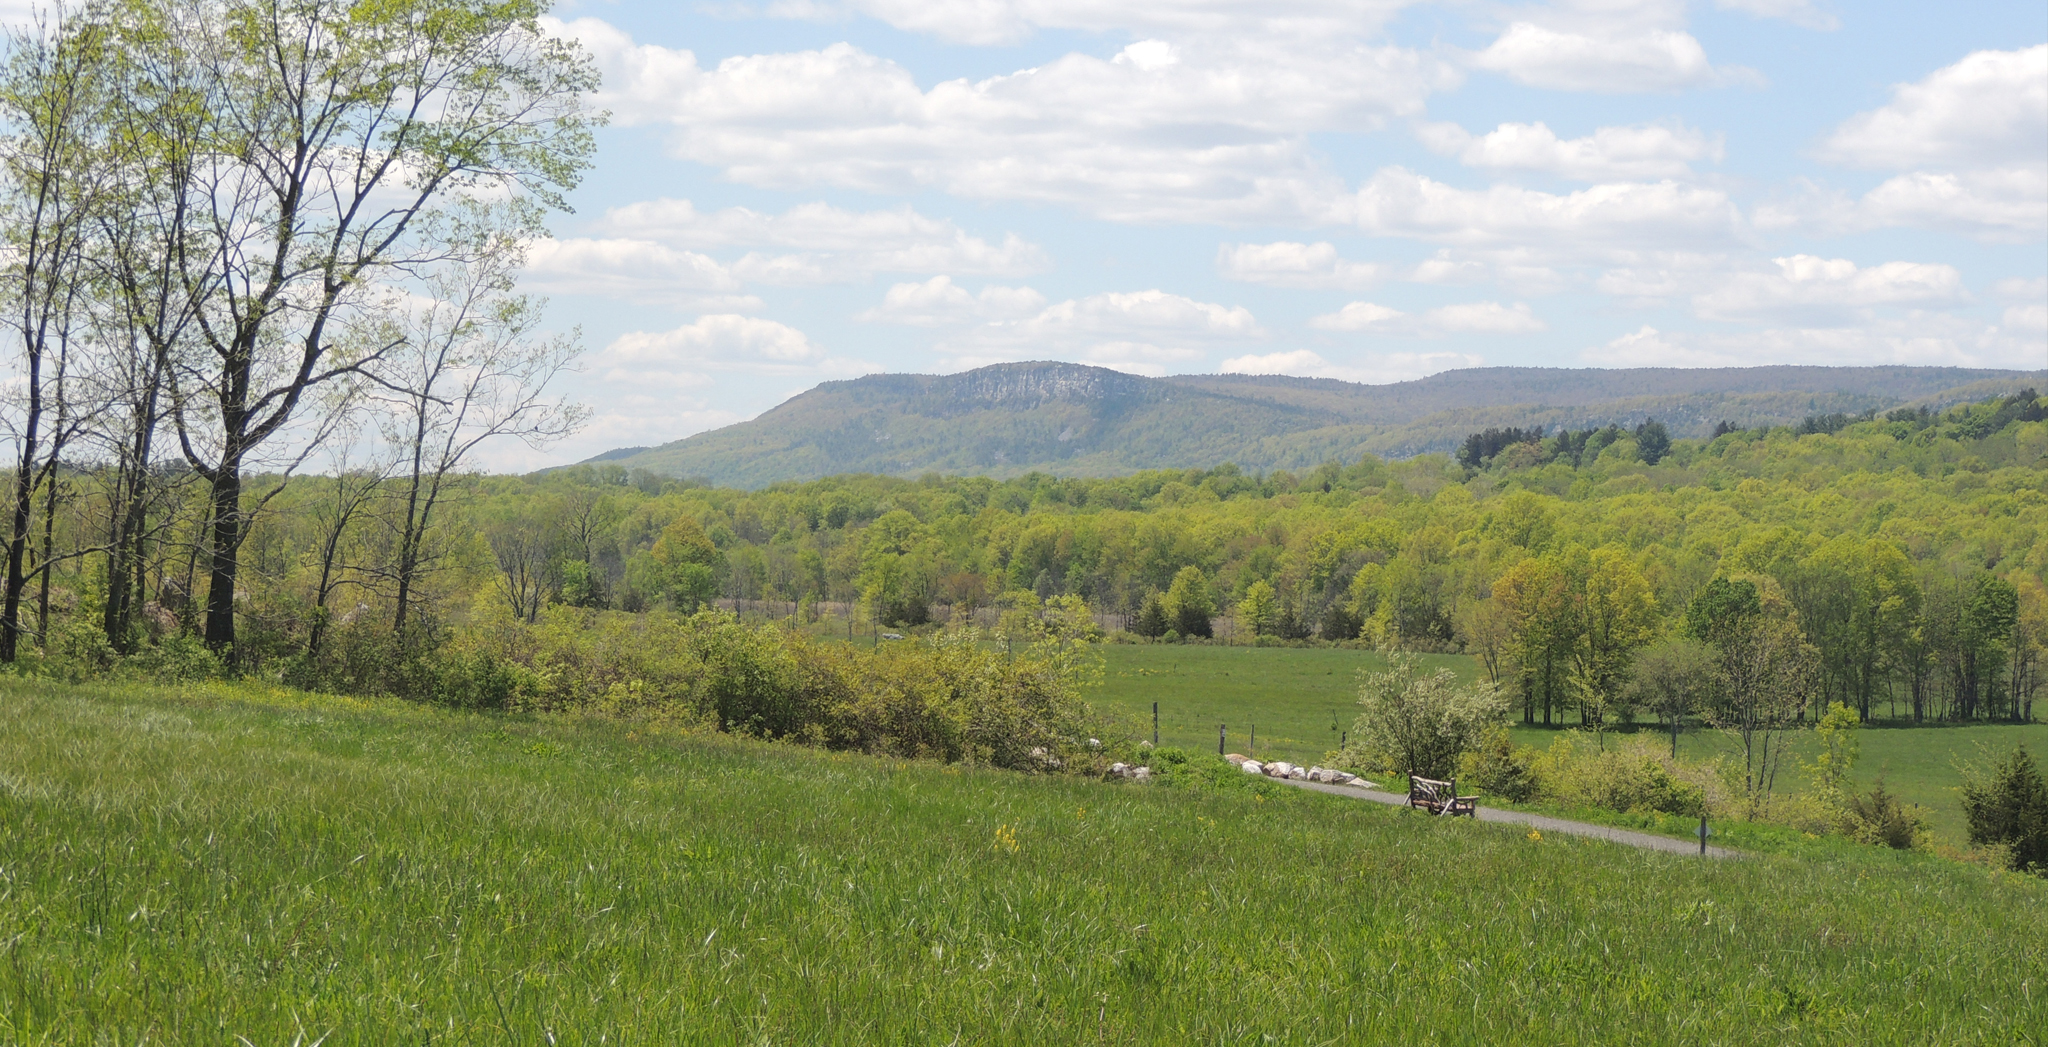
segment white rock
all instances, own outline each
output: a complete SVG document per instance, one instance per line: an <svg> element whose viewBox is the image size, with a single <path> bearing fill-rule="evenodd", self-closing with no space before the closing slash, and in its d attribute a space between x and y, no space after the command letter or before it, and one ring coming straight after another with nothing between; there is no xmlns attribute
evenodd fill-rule
<svg viewBox="0 0 2048 1047"><path fill-rule="evenodd" d="M1240 766L1245 773L1256 775L1264 773L1265 768L1258 760L1245 759Z"/></svg>
<svg viewBox="0 0 2048 1047"><path fill-rule="evenodd" d="M1233 765L1242 766L1249 758L1241 754L1233 753L1228 753L1224 758Z"/></svg>
<svg viewBox="0 0 2048 1047"><path fill-rule="evenodd" d="M1138 781L1148 781L1151 776L1151 768L1142 766L1135 769L1132 773L1132 777Z"/></svg>
<svg viewBox="0 0 2048 1047"><path fill-rule="evenodd" d="M1265 765L1265 773L1269 776L1279 778L1286 778L1291 776L1296 769L1292 764L1285 761L1275 761Z"/></svg>
<svg viewBox="0 0 2048 1047"><path fill-rule="evenodd" d="M1129 768L1128 765L1122 762L1115 762L1110 768L1110 773L1114 775L1124 775Z"/></svg>
<svg viewBox="0 0 2048 1047"><path fill-rule="evenodd" d="M1287 774L1288 779L1301 780L1306 779L1307 776L1306 771L1298 767L1292 767Z"/></svg>

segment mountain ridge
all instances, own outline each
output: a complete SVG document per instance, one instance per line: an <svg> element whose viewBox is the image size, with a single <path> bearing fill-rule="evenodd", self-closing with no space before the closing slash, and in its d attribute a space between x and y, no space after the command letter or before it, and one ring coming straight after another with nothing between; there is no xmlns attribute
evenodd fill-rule
<svg viewBox="0 0 2048 1047"><path fill-rule="evenodd" d="M1155 378L1057 360L992 365L950 375L890 373L821 383L750 420L652 447L615 449L584 460L746 488L854 471L910 476L931 472L1007 476L1038 470L1063 475L1111 475L1148 468L1208 467L1230 461L1250 470L1299 469L1370 453L1397 458L1450 449L1469 432L1495 425L1587 427L1657 417L1677 436L1703 436L1722 419L1743 426L1792 424L1809 415L1883 410L1905 405L1938 407L2048 382L2048 372L1908 366L1579 369L1508 367L1458 369L1407 382L1377 385L1296 376L1199 374Z"/></svg>

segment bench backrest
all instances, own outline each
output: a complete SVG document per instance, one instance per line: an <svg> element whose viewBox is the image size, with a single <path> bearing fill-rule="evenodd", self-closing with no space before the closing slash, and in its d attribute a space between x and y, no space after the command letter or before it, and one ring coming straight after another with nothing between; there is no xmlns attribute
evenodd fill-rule
<svg viewBox="0 0 2048 1047"><path fill-rule="evenodd" d="M1428 802L1439 803L1449 803L1456 797L1455 780L1443 781L1411 776L1410 799L1421 799Z"/></svg>

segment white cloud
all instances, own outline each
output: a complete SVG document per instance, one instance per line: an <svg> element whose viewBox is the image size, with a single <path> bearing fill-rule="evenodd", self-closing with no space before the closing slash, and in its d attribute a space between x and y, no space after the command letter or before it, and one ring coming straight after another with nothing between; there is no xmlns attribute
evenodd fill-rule
<svg viewBox="0 0 2048 1047"><path fill-rule="evenodd" d="M728 268L708 256L644 240L616 239L538 240L527 247L527 267L520 281L525 288L546 293L590 294L670 305L680 308L759 309L760 299L739 293L742 284Z"/></svg>
<svg viewBox="0 0 2048 1047"><path fill-rule="evenodd" d="M1942 313L1915 312L1851 326L1835 327L1788 326L1726 334L1664 332L1649 326L1581 352L1581 358L1592 365L1622 367L1655 366L1702 367L1801 364L1829 366L1887 365L2040 368L2048 341L2041 333L2011 332Z"/></svg>
<svg viewBox="0 0 2048 1047"><path fill-rule="evenodd" d="M1139 42L1117 60L1072 53L1040 66L978 81L953 80L922 88L904 67L843 42L815 51L734 57L704 69L690 52L639 44L607 23L588 18L550 25L590 47L606 77L599 100L623 123L671 127L674 155L714 167L740 183L789 189L829 185L887 194L933 188L965 198L1050 201L1118 220L1314 220L1342 193L1341 183L1309 145L1307 135L1321 131L1359 133L1420 112L1430 93L1457 82L1455 68L1422 52L1365 41L1356 29L1330 37L1274 42L1270 33Z"/></svg>
<svg viewBox="0 0 2048 1047"><path fill-rule="evenodd" d="M2000 298L2025 302L2041 302L2048 299L2048 276L2034 278L2008 278L1997 281L1992 285L1992 292Z"/></svg>
<svg viewBox="0 0 2048 1047"><path fill-rule="evenodd" d="M1347 381L1381 384L1412 380L1447 370L1485 365L1483 358L1472 354L1456 352L1365 354L1357 365L1333 364L1314 351L1302 349L1259 355L1245 355L1224 360L1218 368L1220 373L1336 378Z"/></svg>
<svg viewBox="0 0 2048 1047"><path fill-rule="evenodd" d="M2048 305L2040 304L2010 306L2004 311L2002 318L2002 327L2009 332L2019 332L2048 333Z"/></svg>
<svg viewBox="0 0 2048 1047"><path fill-rule="evenodd" d="M999 245L967 233L950 220L924 216L907 205L893 209L861 212L842 209L821 202L798 205L779 215L738 207L702 212L688 200L663 198L610 209L600 224L617 235L654 239L682 248L705 250L736 247L792 249L800 254L779 256L763 254L750 257L808 259L821 269L865 275L874 272L909 272L1012 276L1040 272L1051 266L1044 250L1010 232Z"/></svg>
<svg viewBox="0 0 2048 1047"><path fill-rule="evenodd" d="M1337 312L1311 318L1308 326L1322 330L1350 332L1365 331L1425 335L1462 334L1525 334L1546 330L1547 326L1524 302L1508 306L1488 301L1449 305L1413 315L1370 302L1351 302Z"/></svg>
<svg viewBox="0 0 2048 1047"><path fill-rule="evenodd" d="M976 295L953 283L949 277L941 275L927 281L895 284L886 292L882 303L855 316L860 321L931 327L1028 316L1044 308L1046 301L1044 295L1029 287L984 286Z"/></svg>
<svg viewBox="0 0 2048 1047"><path fill-rule="evenodd" d="M1715 68L1696 38L1683 30L1655 28L1616 34L1555 29L1529 22L1516 22L1487 48L1472 58L1472 65L1503 74L1525 85L1558 90L1621 93L1664 91L1732 83L1757 83L1761 79L1752 71L1739 68Z"/></svg>
<svg viewBox="0 0 2048 1047"><path fill-rule="evenodd" d="M1219 249L1217 268L1220 275L1231 280L1279 287L1361 289L1379 281L1387 274L1384 267L1342 259L1333 244L1324 241L1311 244L1283 241L1264 244L1223 244Z"/></svg>
<svg viewBox="0 0 2048 1047"><path fill-rule="evenodd" d="M2048 43L2018 51L1979 51L1916 82L1897 86L1889 105L1849 118L1818 146L1816 153L1823 160L1855 167L1901 171L1858 199L1814 187L1792 202L1758 210L1761 226L1804 226L1833 233L1901 225L1946 230L1994 242L2028 242L2048 228Z"/></svg>
<svg viewBox="0 0 2048 1047"><path fill-rule="evenodd" d="M1503 123L1485 136L1474 136L1456 124L1426 124L1418 127L1418 135L1430 149L1468 165L1495 170L1522 170L1543 172L1569 179L1589 181L1647 179L1688 176L1691 162L1721 159L1724 151L1721 136L1711 137L1675 122L1598 128L1591 136L1562 140L1545 124Z"/></svg>
<svg viewBox="0 0 2048 1047"><path fill-rule="evenodd" d="M1313 317L1308 322L1310 327L1321 330L1353 332L1377 328L1390 330L1397 324L1407 319L1407 313L1374 303L1361 301L1348 303L1337 312Z"/></svg>
<svg viewBox="0 0 2048 1047"><path fill-rule="evenodd" d="M1824 259L1806 254L1774 259L1776 271L1733 274L1722 286L1694 298L1695 310L1700 316L1711 319L1852 319L1873 306L1926 304L1955 301L1964 295L1960 272L1950 265L1896 261L1860 268L1847 259Z"/></svg>
<svg viewBox="0 0 2048 1047"><path fill-rule="evenodd" d="M640 384L694 384L700 368L772 370L824 362L825 352L798 329L771 320L734 314L705 315L692 323L662 332L633 331L618 337L600 353L600 361L608 367L605 379Z"/></svg>
<svg viewBox="0 0 2048 1047"><path fill-rule="evenodd" d="M1358 226L1368 232L1409 237L1470 247L1510 247L1526 252L1529 258L1598 258L1623 250L1677 250L1703 246L1722 248L1740 245L1749 238L1738 209L1723 191L1672 182L1603 184L1561 195L1499 185L1482 190L1459 189L1400 168L1387 168L1361 187L1356 198Z"/></svg>
<svg viewBox="0 0 2048 1047"><path fill-rule="evenodd" d="M1890 105L1852 117L1821 143L1816 153L1824 160L1852 166L1881 169L2037 166L2048 162L2048 43L2019 51L1979 51L1914 83L1896 86Z"/></svg>
<svg viewBox="0 0 2048 1047"><path fill-rule="evenodd" d="M1832 13L1822 10L1810 0L1715 0L1715 6L1720 9L1741 11L1757 17L1782 19L1803 27L1820 30L1833 30L1839 28L1840 22Z"/></svg>

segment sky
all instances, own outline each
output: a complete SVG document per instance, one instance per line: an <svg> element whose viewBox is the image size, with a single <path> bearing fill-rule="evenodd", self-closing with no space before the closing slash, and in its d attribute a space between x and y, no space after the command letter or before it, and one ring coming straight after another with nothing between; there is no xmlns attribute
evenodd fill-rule
<svg viewBox="0 0 2048 1047"><path fill-rule="evenodd" d="M550 326L579 329L586 352L560 388L592 409L583 431L550 447L498 446L483 465L512 470L572 462L618 446L657 444L749 418L820 382L879 372L950 373L1000 361L1062 359L1152 375L1212 372L1309 375L1383 384L1467 366L1946 365L2048 369L2048 4L1790 0L1580 0L1540 5L1382 0L787 0L703 4L575 0L557 6L546 27L587 47L605 77L597 164L531 253L522 288L548 298Z"/></svg>

